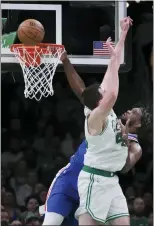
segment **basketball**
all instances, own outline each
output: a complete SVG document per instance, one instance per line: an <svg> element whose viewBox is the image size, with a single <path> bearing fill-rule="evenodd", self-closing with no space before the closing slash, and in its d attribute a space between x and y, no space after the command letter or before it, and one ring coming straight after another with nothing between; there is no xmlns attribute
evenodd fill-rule
<svg viewBox="0 0 154 226"><path fill-rule="evenodd" d="M21 42L26 45L36 45L41 42L42 42L43 38L44 38L45 32L43 25L38 21L34 19L28 19L26 20L20 24L20 25L17 32L18 37Z"/></svg>

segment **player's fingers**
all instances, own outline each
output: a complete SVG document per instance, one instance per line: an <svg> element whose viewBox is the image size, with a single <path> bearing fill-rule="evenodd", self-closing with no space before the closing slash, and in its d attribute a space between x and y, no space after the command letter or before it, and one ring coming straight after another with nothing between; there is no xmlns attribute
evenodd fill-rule
<svg viewBox="0 0 154 226"><path fill-rule="evenodd" d="M109 41L107 38L106 43L108 46Z"/></svg>
<svg viewBox="0 0 154 226"><path fill-rule="evenodd" d="M111 38L108 38L107 42L106 40L106 44L109 50L110 48L111 50L112 46Z"/></svg>
<svg viewBox="0 0 154 226"><path fill-rule="evenodd" d="M128 21L127 26L127 31L129 29L131 25L130 24Z"/></svg>
<svg viewBox="0 0 154 226"><path fill-rule="evenodd" d="M121 131L122 135L125 134L125 127L122 123L120 119L119 118L119 122L121 129Z"/></svg>
<svg viewBox="0 0 154 226"><path fill-rule="evenodd" d="M109 37L106 42L108 43L111 42L111 37Z"/></svg>
<svg viewBox="0 0 154 226"><path fill-rule="evenodd" d="M129 24L132 25L133 24L133 20L129 17L128 18Z"/></svg>
<svg viewBox="0 0 154 226"><path fill-rule="evenodd" d="M133 21L130 17L129 21L132 23L133 23Z"/></svg>
<svg viewBox="0 0 154 226"><path fill-rule="evenodd" d="M130 122L130 120L129 118L126 122L126 126L128 126Z"/></svg>
<svg viewBox="0 0 154 226"><path fill-rule="evenodd" d="M128 19L132 22L133 22L133 18L132 20L130 16L128 16Z"/></svg>
<svg viewBox="0 0 154 226"><path fill-rule="evenodd" d="M65 49L64 52L62 52L60 59L62 61L64 61L67 57L67 53Z"/></svg>
<svg viewBox="0 0 154 226"><path fill-rule="evenodd" d="M126 18L131 19L131 17L129 16Z"/></svg>
<svg viewBox="0 0 154 226"><path fill-rule="evenodd" d="M67 55L67 54L66 50L62 50L62 55Z"/></svg>
<svg viewBox="0 0 154 226"><path fill-rule="evenodd" d="M119 120L118 120L118 121L120 125L123 125L120 118Z"/></svg>
<svg viewBox="0 0 154 226"><path fill-rule="evenodd" d="M121 21L126 22L128 18L128 17L126 17Z"/></svg>
<svg viewBox="0 0 154 226"><path fill-rule="evenodd" d="M129 127L130 119L128 119L125 126L125 132L127 136L129 132Z"/></svg>
<svg viewBox="0 0 154 226"><path fill-rule="evenodd" d="M109 42L107 46L111 56L115 55L115 50L112 45L112 42Z"/></svg>
<svg viewBox="0 0 154 226"><path fill-rule="evenodd" d="M129 20L129 25L132 26L133 25L133 21Z"/></svg>
<svg viewBox="0 0 154 226"><path fill-rule="evenodd" d="M130 22L130 24L128 25L132 26L134 24Z"/></svg>
<svg viewBox="0 0 154 226"><path fill-rule="evenodd" d="M129 24L130 22L129 18L128 20L127 18L126 24Z"/></svg>
<svg viewBox="0 0 154 226"><path fill-rule="evenodd" d="M120 119L121 131L121 132L123 139L124 139L126 144L128 145L128 130L127 125L124 126L121 121Z"/></svg>

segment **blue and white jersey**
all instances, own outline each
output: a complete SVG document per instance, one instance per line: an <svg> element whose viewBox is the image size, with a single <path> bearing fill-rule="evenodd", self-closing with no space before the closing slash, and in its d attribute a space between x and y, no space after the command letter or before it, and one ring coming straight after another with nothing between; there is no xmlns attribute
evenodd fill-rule
<svg viewBox="0 0 154 226"><path fill-rule="evenodd" d="M79 199L77 186L78 176L83 166L84 159L84 155L86 152L86 141L84 140L79 147L74 155L70 158L70 162L58 172L51 185L49 190L51 191L52 189L52 194L61 193L65 194L69 196L70 196L78 201Z"/></svg>

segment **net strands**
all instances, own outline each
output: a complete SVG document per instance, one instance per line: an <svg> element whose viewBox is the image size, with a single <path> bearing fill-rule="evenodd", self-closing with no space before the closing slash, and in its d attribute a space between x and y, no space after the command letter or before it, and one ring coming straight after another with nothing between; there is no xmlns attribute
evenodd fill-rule
<svg viewBox="0 0 154 226"><path fill-rule="evenodd" d="M38 46L32 47L32 50L29 48L23 47L14 47L13 50L14 53L19 62L23 72L23 75L25 84L25 88L24 92L25 98L29 98L31 99L35 98L38 102L43 97L47 97L54 94L53 85L52 86L53 81L53 77L55 73L58 63L59 65L60 58L63 52L64 52L64 48L60 47L56 47L48 46L45 48L39 48ZM48 57L48 61L46 60Z"/></svg>

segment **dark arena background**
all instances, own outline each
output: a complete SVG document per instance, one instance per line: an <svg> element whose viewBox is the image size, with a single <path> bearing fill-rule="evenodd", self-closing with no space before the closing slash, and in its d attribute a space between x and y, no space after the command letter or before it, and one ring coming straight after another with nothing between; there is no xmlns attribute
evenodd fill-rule
<svg viewBox="0 0 154 226"><path fill-rule="evenodd" d="M1 77L1 91L2 113L1 123L2 129L2 149L1 198L1 221L2 225L10 225L14 226L25 225L42 225L43 217L38 214L38 206L44 205L48 189L57 172L69 162L69 158L73 155L84 138L84 120L83 107L76 97L73 93L67 81L62 64L57 67L53 81L54 96L43 98L39 102L24 97L24 81L21 67L9 49L10 44L19 43L16 32L20 23L29 18L35 19L41 22L45 29L45 36L43 41L46 43L55 43L64 45L69 55L71 61L87 86L93 83L102 81L109 59L108 53L98 56L93 53L93 41L105 41L111 35L113 42L117 42L119 35L119 21L128 14L133 20L133 26L130 30L128 35L123 53L119 75L120 81L120 87L119 96L114 109L118 116L138 103L147 107L152 115L153 103L153 1L137 1L128 2L121 1L98 1L88 2L68 1L64 2L54 1L2 1L1 5L2 11L2 20ZM131 226L153 226L153 129L153 122L150 127L146 132L147 138L146 140L143 133L140 140L143 151L142 157L132 170L128 173L124 175L119 175L122 188L127 200L131 218ZM60 8L56 6L60 4Z"/></svg>

